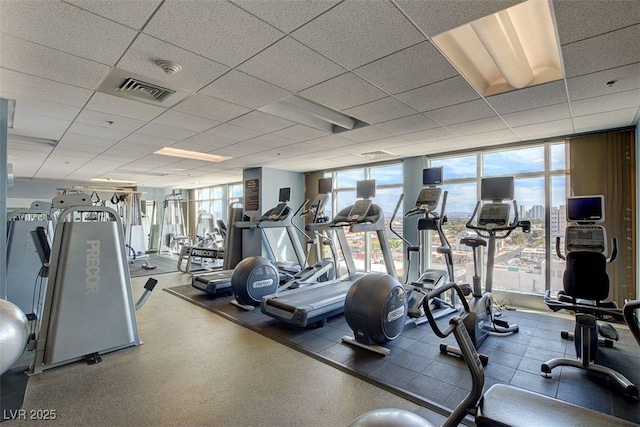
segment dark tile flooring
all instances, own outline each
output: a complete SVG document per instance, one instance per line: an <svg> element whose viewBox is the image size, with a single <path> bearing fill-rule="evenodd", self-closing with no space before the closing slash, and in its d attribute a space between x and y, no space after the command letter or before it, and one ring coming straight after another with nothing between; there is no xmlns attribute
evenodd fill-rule
<svg viewBox="0 0 640 427"><path fill-rule="evenodd" d="M334 366L433 409L454 408L468 393L471 387L471 377L462 359L441 354L439 350L441 339L435 336L428 324L406 331L397 339L387 344L392 353L385 357L342 343L341 337L352 333L343 316L331 318L323 328L300 329L286 325L261 313L259 308L248 313L230 304L231 297L225 296L215 298L202 293L188 285L165 289L171 293L308 354ZM573 321L544 314L520 311L506 311L502 317L506 320L519 325L519 333L506 336L489 336L480 347L480 352L489 356L489 363L485 369L485 390L494 384L503 383L529 390L632 421L640 424L640 402L625 395L617 383L601 375L570 367L554 368L551 379L540 375L541 364L551 358L562 357L575 358L574 343L561 338L560 330L573 330ZM616 369L637 385L640 385L640 349L628 329L619 326L620 340L613 348L599 348L597 362ZM452 335L447 342L455 345Z"/></svg>

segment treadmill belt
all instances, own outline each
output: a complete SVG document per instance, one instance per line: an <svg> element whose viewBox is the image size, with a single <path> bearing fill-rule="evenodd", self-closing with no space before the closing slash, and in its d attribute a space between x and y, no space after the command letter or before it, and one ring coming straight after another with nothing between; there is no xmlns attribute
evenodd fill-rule
<svg viewBox="0 0 640 427"><path fill-rule="evenodd" d="M226 296L212 297L188 285L164 288L165 291L303 353L335 368L445 415L467 395L471 384L470 375L464 363L457 358L440 354L439 344L443 341L434 335L430 327L425 324L403 332L400 337L386 345L392 353L385 357L341 342L342 336L353 334L343 315L330 317L324 327L303 329L283 323L262 313L258 307L252 311L245 311L231 304L232 297ZM639 402L629 399L605 377L575 369L562 369L562 373L554 371L552 379L544 378L540 375L540 364L554 357L575 357L574 344L560 338L560 330L573 330L574 322L570 319L520 311L502 312L500 318L519 325L520 333L504 337L489 336L479 350L489 356L489 363L485 369L485 389L496 383L508 384L543 394L640 424ZM636 383L640 383L640 353L636 342L628 330L616 324L621 338L612 349L600 349L596 362L613 367ZM448 318L438 320L445 328ZM455 343L452 336L447 343Z"/></svg>

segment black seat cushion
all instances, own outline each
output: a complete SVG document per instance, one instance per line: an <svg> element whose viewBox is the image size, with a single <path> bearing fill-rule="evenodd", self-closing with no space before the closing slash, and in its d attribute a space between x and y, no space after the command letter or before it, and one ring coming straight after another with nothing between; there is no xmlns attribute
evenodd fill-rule
<svg viewBox="0 0 640 427"><path fill-rule="evenodd" d="M603 253L584 251L572 251L567 254L566 259L566 265L563 280L564 290L567 295L576 298L599 301L604 300L608 297L609 291L609 279L606 270L607 260Z"/></svg>

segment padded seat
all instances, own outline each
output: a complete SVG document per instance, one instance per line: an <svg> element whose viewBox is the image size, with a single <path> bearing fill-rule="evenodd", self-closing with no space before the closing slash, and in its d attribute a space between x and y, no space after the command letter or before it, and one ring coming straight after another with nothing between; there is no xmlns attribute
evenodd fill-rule
<svg viewBox="0 0 640 427"><path fill-rule="evenodd" d="M479 426L530 426L534 427L547 426L559 427L568 426L576 427L581 426L637 426L632 422L606 414L592 410L530 391L502 384L495 384L485 393L478 410L475 423Z"/></svg>

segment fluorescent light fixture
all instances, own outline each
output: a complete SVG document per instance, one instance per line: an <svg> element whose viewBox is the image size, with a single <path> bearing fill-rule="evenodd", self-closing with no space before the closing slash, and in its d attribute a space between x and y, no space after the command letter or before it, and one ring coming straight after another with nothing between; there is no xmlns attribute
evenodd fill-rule
<svg viewBox="0 0 640 427"><path fill-rule="evenodd" d="M20 135L8 134L7 138L9 143L14 143L32 145L41 145L48 146L54 148L58 141L51 139L33 137Z"/></svg>
<svg viewBox="0 0 640 427"><path fill-rule="evenodd" d="M137 181L120 180L116 179L104 178L93 178L89 181L96 182L103 182L114 183L118 183L135 184L136 182Z"/></svg>
<svg viewBox="0 0 640 427"><path fill-rule="evenodd" d="M292 95L258 109L260 111L330 133L334 133L362 127L367 125L367 124L347 115L327 107L301 97Z"/></svg>
<svg viewBox="0 0 640 427"><path fill-rule="evenodd" d="M488 96L562 79L563 73L558 42L548 0L530 0L433 37L432 41L468 81L484 96Z"/></svg>
<svg viewBox="0 0 640 427"><path fill-rule="evenodd" d="M167 147L165 147L155 152L157 154L191 159L207 161L216 162L220 162L231 159L231 157L222 156L218 155L185 150Z"/></svg>

